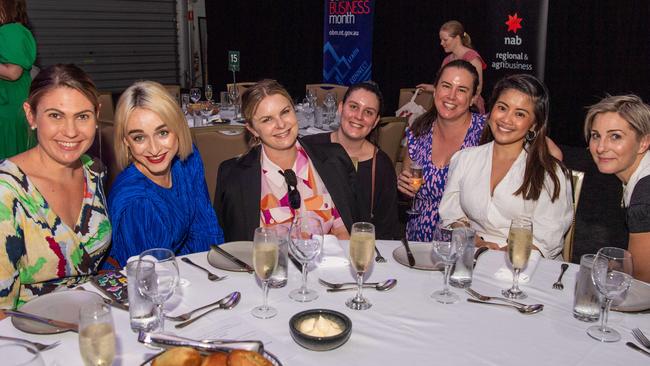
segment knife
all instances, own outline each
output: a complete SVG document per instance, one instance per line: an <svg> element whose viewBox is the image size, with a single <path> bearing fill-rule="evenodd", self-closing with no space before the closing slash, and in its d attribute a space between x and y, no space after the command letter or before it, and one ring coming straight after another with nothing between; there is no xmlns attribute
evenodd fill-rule
<svg viewBox="0 0 650 366"><path fill-rule="evenodd" d="M73 323L51 319L37 315L27 313L17 310L3 310L4 314L9 316L27 319L38 322L46 324L56 328L68 330L75 332L78 332L78 325Z"/></svg>
<svg viewBox="0 0 650 366"><path fill-rule="evenodd" d="M407 256L409 266L412 267L415 265L415 260L412 252L411 251L408 241L406 238L407 237L405 237L401 240L405 248Z"/></svg>
<svg viewBox="0 0 650 366"><path fill-rule="evenodd" d="M646 351L635 344L631 342L626 342L626 345L631 348L640 352L646 355L646 356L650 356L650 352Z"/></svg>
<svg viewBox="0 0 650 366"><path fill-rule="evenodd" d="M232 262L245 269L247 272L252 273L254 272L254 269L249 265L231 254L227 252L227 251L216 245L211 245L211 248L222 255L226 258Z"/></svg>

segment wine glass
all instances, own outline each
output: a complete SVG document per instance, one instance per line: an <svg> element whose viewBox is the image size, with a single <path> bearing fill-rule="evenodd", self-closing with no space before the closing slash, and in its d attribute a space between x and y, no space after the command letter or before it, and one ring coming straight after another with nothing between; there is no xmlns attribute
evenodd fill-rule
<svg viewBox="0 0 650 366"><path fill-rule="evenodd" d="M362 296L363 278L364 274L372 262L375 248L375 228L372 223L364 222L358 222L353 224L349 243L349 255L351 264L357 275L356 281L358 286L357 294L346 301L346 305L350 308L356 310L364 310L369 309L372 305L367 299Z"/></svg>
<svg viewBox="0 0 650 366"><path fill-rule="evenodd" d="M81 307L79 314L79 348L83 361L86 366L104 366L111 365L115 356L116 348L115 332L110 308L107 304L101 303L93 303Z"/></svg>
<svg viewBox="0 0 650 366"><path fill-rule="evenodd" d="M258 227L255 231L254 235L253 256L253 265L256 274L262 283L263 295L263 305L256 307L252 310L252 315L258 318L265 319L273 317L278 313L276 309L267 305L269 284L268 283L278 263L279 251L279 239L276 230L273 228Z"/></svg>
<svg viewBox="0 0 650 366"><path fill-rule="evenodd" d="M201 98L201 92L199 88L194 87L190 89L190 99L191 99L193 103L197 103Z"/></svg>
<svg viewBox="0 0 650 366"><path fill-rule="evenodd" d="M444 288L431 294L431 297L437 301L444 304L450 304L459 301L459 296L449 290L449 278L452 266L456 261L458 257L462 252L463 244L462 236L458 235L453 235L453 230L438 226L434 228L432 244L433 244L433 254L437 255L437 257L441 259L444 265L444 274L443 278Z"/></svg>
<svg viewBox="0 0 650 366"><path fill-rule="evenodd" d="M140 261L138 265L136 276L139 291L145 296L149 298L158 307L159 325L159 331L164 332L164 314L163 303L172 296L179 282L179 271L175 256L171 250L163 248L155 248L144 251L140 255Z"/></svg>
<svg viewBox="0 0 650 366"><path fill-rule="evenodd" d="M421 186L423 182L423 169L422 165L416 162L412 162L410 168L412 177L411 180L411 186L416 190L416 194L413 198L411 208L405 212L409 215L418 215L422 212L418 209L416 209L417 193Z"/></svg>
<svg viewBox="0 0 650 366"><path fill-rule="evenodd" d="M204 91L206 99L209 103L207 104L212 104L213 92L213 90L212 85L208 84L206 84L204 89L205 89Z"/></svg>
<svg viewBox="0 0 650 366"><path fill-rule="evenodd" d="M512 265L513 271L513 284L511 288L502 291L503 296L512 299L524 299L528 297L523 291L519 289L518 283L521 270L526 266L530 256L532 248L533 225L531 219L524 217L519 217L512 220L507 241L508 247L508 257Z"/></svg>
<svg viewBox="0 0 650 366"><path fill-rule="evenodd" d="M234 84L228 87L228 94L230 103L234 108L235 114L235 118L238 116L239 112L239 97L240 97L238 89L236 84Z"/></svg>
<svg viewBox="0 0 650 366"><path fill-rule="evenodd" d="M311 107L314 108L316 107L317 96L314 89L307 89L306 98Z"/></svg>
<svg viewBox="0 0 650 366"><path fill-rule="evenodd" d="M0 345L0 353L3 357L3 364L9 366L46 366L39 351L31 344L24 342L12 342L10 343L4 343Z"/></svg>
<svg viewBox="0 0 650 366"><path fill-rule="evenodd" d="M330 125L334 123L335 116L336 114L336 106L337 102L336 97L332 92L328 92L324 100L323 104L325 108L325 113L327 117L327 124Z"/></svg>
<svg viewBox="0 0 650 366"><path fill-rule="evenodd" d="M592 280L596 288L604 296L604 311L602 312L600 325L596 325L592 326L587 329L587 334L593 338L602 342L615 342L621 340L621 335L614 329L607 326L608 315L613 299L618 298L624 299L631 284L633 270L632 255L626 250L614 247L604 247L598 251L593 263L591 274Z"/></svg>
<svg viewBox="0 0 650 366"><path fill-rule="evenodd" d="M323 239L323 232L320 220L313 217L303 216L298 216L295 220L290 230L290 243L289 247L290 251L302 264L302 282L301 287L290 292L289 297L300 302L308 302L318 298L318 294L315 290L307 289L307 271L308 263L319 255L322 249Z"/></svg>

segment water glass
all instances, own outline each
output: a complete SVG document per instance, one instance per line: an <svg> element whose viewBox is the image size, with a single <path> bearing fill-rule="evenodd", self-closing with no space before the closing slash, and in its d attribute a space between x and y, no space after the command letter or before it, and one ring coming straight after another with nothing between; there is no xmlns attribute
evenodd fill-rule
<svg viewBox="0 0 650 366"><path fill-rule="evenodd" d="M137 284L137 271L138 265L142 266L142 271L153 271L154 265L151 261L140 262L138 258L127 263L126 267L127 279L127 288L129 307L130 328L135 332L143 331L148 332L158 328L158 318L157 309L152 301L148 298L140 293Z"/></svg>
<svg viewBox="0 0 650 366"><path fill-rule="evenodd" d="M178 265L174 254L171 250L163 248L155 248L144 251L140 255L140 264L136 270L136 277L139 291L151 300L158 307L159 325L159 331L164 333L164 312L163 305L165 301L172 297L178 285L180 279ZM154 270L150 270L148 265L145 266L146 261L152 261Z"/></svg>
<svg viewBox="0 0 650 366"><path fill-rule="evenodd" d="M222 107L228 106L230 104L229 101L229 95L227 91L221 91L220 94L220 103Z"/></svg>
<svg viewBox="0 0 650 366"><path fill-rule="evenodd" d="M93 303L84 306L80 309L79 318L79 348L83 361L86 366L107 366L112 365L116 350L116 342L112 316L110 307L103 303Z"/></svg>
<svg viewBox="0 0 650 366"><path fill-rule="evenodd" d="M255 307L251 312L253 316L261 319L265 319L273 317L277 315L277 309L268 306L268 295L269 281L277 266L278 260L278 238L275 228L260 227L255 230L253 246L253 265L257 278L262 282L263 296L263 305Z"/></svg>
<svg viewBox="0 0 650 366"><path fill-rule="evenodd" d="M474 262L473 258L475 249L475 231L468 227L461 226L453 229L452 234L452 240L459 241L461 246L459 250L459 255L453 266L449 281L450 285L457 288L466 288L470 287L472 283L473 265Z"/></svg>
<svg viewBox="0 0 650 366"><path fill-rule="evenodd" d="M288 262L289 230L286 226L277 225L272 228L275 229L278 240L278 264L270 279L269 284L269 288L281 288L286 286L288 277Z"/></svg>
<svg viewBox="0 0 650 366"><path fill-rule="evenodd" d="M38 350L32 345L22 342L12 342L10 343L5 343L0 345L0 353L3 358L3 365L12 366L46 366Z"/></svg>
<svg viewBox="0 0 650 366"><path fill-rule="evenodd" d="M440 227L435 227L433 233L433 238L432 242L433 246L433 251L432 255L435 255L441 259L445 267L443 279L444 283L444 289L435 292L430 296L437 301L444 304L456 303L459 299L458 295L450 291L448 285L451 267L456 261L459 256L463 244L462 240L458 240L461 236L456 237L457 240L453 240L453 230Z"/></svg>
<svg viewBox="0 0 650 366"><path fill-rule="evenodd" d="M620 333L607 325L608 315L613 299L619 299L624 300L632 281L633 266L631 253L626 250L615 247L606 247L600 249L594 259L592 267L591 276L593 282L596 288L604 298L604 306L600 325L596 325L592 326L587 329L587 334L598 341L605 342L615 342L621 339Z"/></svg>
<svg viewBox="0 0 650 366"><path fill-rule="evenodd" d="M318 298L318 293L314 290L307 288L307 282L308 264L313 260L318 257L322 249L323 241L323 232L320 220L313 217L305 216L297 216L290 230L290 236L289 249L294 257L302 263L302 282L301 287L290 292L289 297L300 302L308 302Z"/></svg>
<svg viewBox="0 0 650 366"><path fill-rule="evenodd" d="M594 322L599 319L601 311L601 297L591 278L591 272L596 254L585 254L581 256L580 264L580 268L576 276L574 294L573 315L576 319L587 322Z"/></svg>
<svg viewBox="0 0 650 366"><path fill-rule="evenodd" d="M373 260L375 245L375 227L372 223L364 222L353 223L349 244L349 254L350 262L356 274L356 280L358 287L356 295L346 301L346 306L354 310L364 310L368 309L373 305L362 295L363 281L363 276L370 266Z"/></svg>

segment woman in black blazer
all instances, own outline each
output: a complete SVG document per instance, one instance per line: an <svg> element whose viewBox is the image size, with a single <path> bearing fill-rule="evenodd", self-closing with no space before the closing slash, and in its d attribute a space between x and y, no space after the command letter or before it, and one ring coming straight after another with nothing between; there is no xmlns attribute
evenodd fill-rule
<svg viewBox="0 0 650 366"><path fill-rule="evenodd" d="M286 90L274 80L263 80L248 89L242 96L242 112L246 121L246 127L253 136L250 150L244 155L223 162L219 169L214 206L224 231L225 241L252 240L255 228L261 226L290 225L294 215L305 214L321 219L325 233L335 235L340 239L348 239L352 222L358 218L354 188L355 171L351 161L344 149L339 144L307 144L298 139L298 125L291 98Z"/></svg>

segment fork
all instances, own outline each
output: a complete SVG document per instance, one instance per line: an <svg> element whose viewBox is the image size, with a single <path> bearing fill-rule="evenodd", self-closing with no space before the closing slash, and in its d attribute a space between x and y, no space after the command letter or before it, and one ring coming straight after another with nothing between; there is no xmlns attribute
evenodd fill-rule
<svg viewBox="0 0 650 366"><path fill-rule="evenodd" d="M375 249L377 256L376 254L375 261L378 263L386 263L387 261L381 254L378 249L376 245L375 244Z"/></svg>
<svg viewBox="0 0 650 366"><path fill-rule="evenodd" d="M650 349L650 341L643 333L639 328L634 328L632 331L634 337L645 347L649 349Z"/></svg>
<svg viewBox="0 0 650 366"><path fill-rule="evenodd" d="M552 288L558 290L563 290L564 286L561 281L564 274L568 268L569 267L567 263L563 263L561 266L561 272L559 276L557 281L552 285Z"/></svg>
<svg viewBox="0 0 650 366"><path fill-rule="evenodd" d="M228 277L226 276L219 276L214 274L205 268L195 263L188 258L186 257L182 257L181 260L186 263L202 270L208 274L208 278L210 281L214 281L214 282L223 280L224 279Z"/></svg>
<svg viewBox="0 0 650 366"><path fill-rule="evenodd" d="M15 341L26 343L31 345L39 351L45 351L56 347L60 344L60 340L53 343L48 345L40 343L27 340L26 339L10 337L6 336L0 336L1 341L2 340Z"/></svg>

